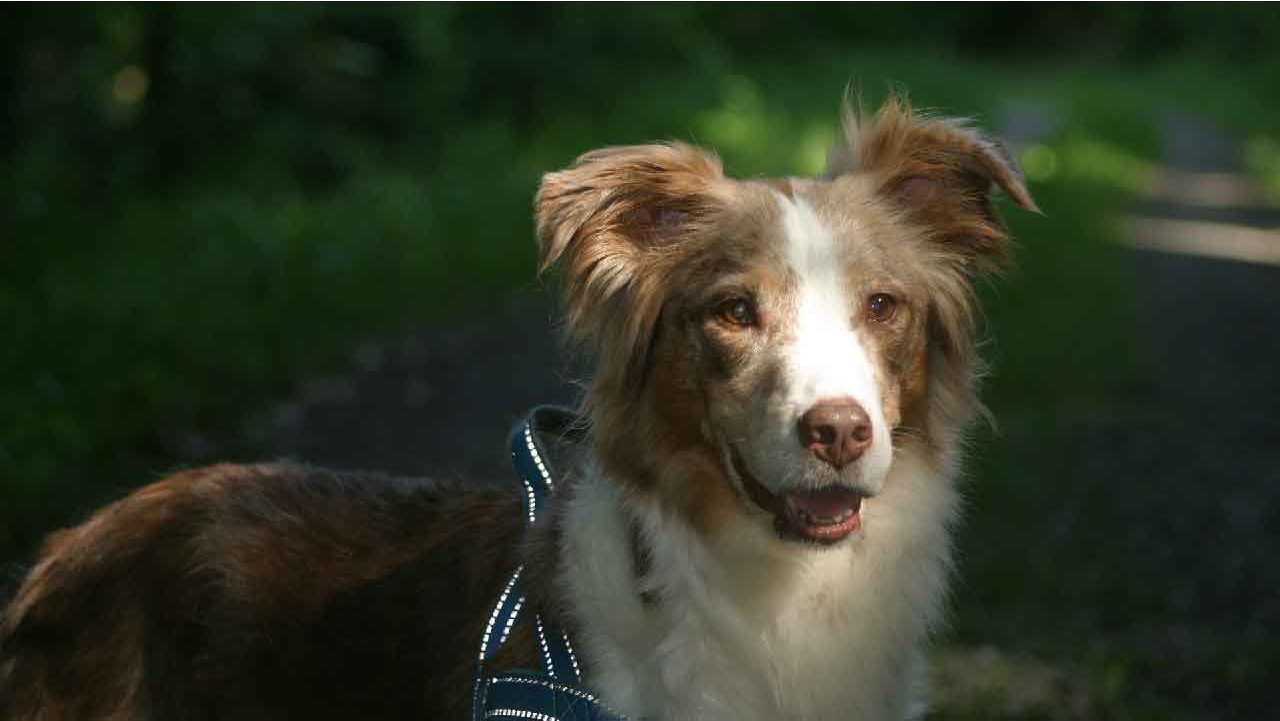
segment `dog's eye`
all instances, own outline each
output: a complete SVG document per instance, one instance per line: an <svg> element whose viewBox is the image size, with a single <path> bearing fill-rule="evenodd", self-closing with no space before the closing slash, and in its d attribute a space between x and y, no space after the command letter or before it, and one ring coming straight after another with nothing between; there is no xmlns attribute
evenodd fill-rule
<svg viewBox="0 0 1280 721"><path fill-rule="evenodd" d="M752 301L746 298L731 298L718 304L715 309L715 314L720 320L733 325L745 327L757 325L758 320L756 310Z"/></svg>
<svg viewBox="0 0 1280 721"><path fill-rule="evenodd" d="M867 305L867 314L870 320L883 323L888 321L893 318L897 307L897 300L892 296L885 293L875 293L868 298Z"/></svg>

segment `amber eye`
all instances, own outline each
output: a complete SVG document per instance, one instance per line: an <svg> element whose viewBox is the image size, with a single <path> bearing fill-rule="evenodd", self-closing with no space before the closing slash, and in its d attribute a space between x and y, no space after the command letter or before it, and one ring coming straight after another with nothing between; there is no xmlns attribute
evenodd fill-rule
<svg viewBox="0 0 1280 721"><path fill-rule="evenodd" d="M745 327L757 325L758 320L756 310L753 303L750 299L738 297L723 301L715 307L715 315L722 321L733 325Z"/></svg>
<svg viewBox="0 0 1280 721"><path fill-rule="evenodd" d="M893 318L897 307L897 300L892 296L885 293L875 293L868 298L867 305L867 314L870 320L883 323L888 321Z"/></svg>

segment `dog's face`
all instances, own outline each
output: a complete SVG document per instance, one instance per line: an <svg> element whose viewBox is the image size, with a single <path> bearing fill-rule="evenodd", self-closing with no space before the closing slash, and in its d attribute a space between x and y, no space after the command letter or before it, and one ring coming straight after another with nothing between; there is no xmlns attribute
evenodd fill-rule
<svg viewBox="0 0 1280 721"><path fill-rule="evenodd" d="M861 498L878 493L893 459L893 430L901 425L901 407L919 395L925 367L924 324L927 299L921 296L911 263L894 249L912 241L894 229L888 209L878 209L865 183L850 178L831 182L794 181L734 187L739 208L733 240L721 239L699 254L712 257L713 272L692 279L688 292L673 299L670 332L659 338L660 345L671 345L672 365L655 367L656 375L672 372L692 378L705 406L706 432L713 437L733 483L750 501L773 513L784 536L820 542L838 541L859 528Z"/></svg>
<svg viewBox="0 0 1280 721"><path fill-rule="evenodd" d="M972 277L1002 256L1006 237L990 206L988 190L996 182L1024 207L1034 207L1016 171L995 146L954 122L918 119L897 102L887 105L866 130L850 125L850 145L836 152L830 179L819 180L737 181L724 177L712 156L682 144L615 148L587 154L571 169L545 177L537 208L544 263L565 258L570 327L593 345L600 366L590 400L603 459L620 479L690 517L695 527L712 531L733 513L772 523L781 539L830 545L858 532L862 500L881 492L898 446L909 442L927 446L941 415L960 415L968 396L972 359Z"/></svg>

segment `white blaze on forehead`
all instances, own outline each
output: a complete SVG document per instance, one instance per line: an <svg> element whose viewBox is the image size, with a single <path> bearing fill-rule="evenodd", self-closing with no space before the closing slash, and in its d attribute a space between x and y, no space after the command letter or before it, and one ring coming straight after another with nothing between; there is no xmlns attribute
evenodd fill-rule
<svg viewBox="0 0 1280 721"><path fill-rule="evenodd" d="M846 281L844 261L831 231L804 200L778 195L786 238L786 258L796 279L791 341L784 350L787 371L787 400L797 414L802 414L820 400L839 397L851 397L860 403L871 417L876 436L883 425L873 365L854 327L853 316L858 306Z"/></svg>

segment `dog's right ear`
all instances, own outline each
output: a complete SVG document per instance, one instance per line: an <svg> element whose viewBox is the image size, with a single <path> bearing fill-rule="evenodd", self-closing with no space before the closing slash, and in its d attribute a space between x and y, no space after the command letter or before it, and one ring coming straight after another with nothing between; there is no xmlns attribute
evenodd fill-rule
<svg viewBox="0 0 1280 721"><path fill-rule="evenodd" d="M542 272L558 261L563 270L567 319L573 334L598 349L602 346L642 363L664 301L661 280L680 255L675 249L710 226L722 206L723 171L717 157L689 145L674 143L604 148L582 155L570 168L544 176L534 204ZM627 370L638 370L630 362Z"/></svg>

